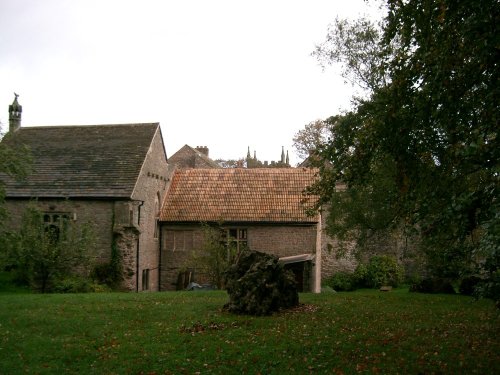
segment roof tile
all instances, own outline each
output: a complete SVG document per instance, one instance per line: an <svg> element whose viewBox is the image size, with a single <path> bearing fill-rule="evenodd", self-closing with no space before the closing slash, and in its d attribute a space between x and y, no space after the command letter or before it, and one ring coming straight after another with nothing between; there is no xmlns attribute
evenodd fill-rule
<svg viewBox="0 0 500 375"><path fill-rule="evenodd" d="M141 124L68 126L52 126L22 127L10 137L6 137L3 141L13 145L21 144L28 146L33 158L32 172L24 181L17 181L4 174L0 174L0 180L5 183L7 196L14 197L130 197L155 133L159 127L158 123Z"/></svg>
<svg viewBox="0 0 500 375"><path fill-rule="evenodd" d="M249 169L238 168L234 169L196 169L176 170L162 208L161 220L167 222L231 221L246 222L317 222L318 218L306 215L306 209L312 207L317 197L304 195L304 189L315 181L317 173L316 169L297 168L263 168Z"/></svg>

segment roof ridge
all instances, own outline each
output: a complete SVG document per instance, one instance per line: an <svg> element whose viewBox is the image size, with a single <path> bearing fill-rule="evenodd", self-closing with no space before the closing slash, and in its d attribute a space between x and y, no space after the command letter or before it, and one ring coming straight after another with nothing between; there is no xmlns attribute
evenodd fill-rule
<svg viewBox="0 0 500 375"><path fill-rule="evenodd" d="M142 122L138 123L124 123L102 124L78 124L56 125L38 125L22 126L19 128L20 130L25 129L31 129L48 128L52 129L56 128L79 127L100 127L123 126L136 126L153 125L158 126L161 124L158 122Z"/></svg>

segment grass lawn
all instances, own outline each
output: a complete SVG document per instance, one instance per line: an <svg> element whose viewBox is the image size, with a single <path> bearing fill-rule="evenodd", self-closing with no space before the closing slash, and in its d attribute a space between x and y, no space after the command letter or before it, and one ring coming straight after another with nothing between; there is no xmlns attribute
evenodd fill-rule
<svg viewBox="0 0 500 375"><path fill-rule="evenodd" d="M462 296L412 294L402 288L387 293L371 290L330 294L300 294L302 308L266 317L236 316L220 311L228 296L223 292L111 293L101 294L47 295L5 292L0 294L0 374L51 374L55 373L102 374L239 374L376 373L427 374L438 373L461 374L500 374L500 314L490 301L478 301Z"/></svg>

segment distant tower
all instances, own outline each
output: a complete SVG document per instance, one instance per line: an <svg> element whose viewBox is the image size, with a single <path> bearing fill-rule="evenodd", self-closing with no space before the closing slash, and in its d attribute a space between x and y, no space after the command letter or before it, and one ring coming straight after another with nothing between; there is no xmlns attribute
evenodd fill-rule
<svg viewBox="0 0 500 375"><path fill-rule="evenodd" d="M289 156L288 151L287 149L286 156L286 164L289 165Z"/></svg>
<svg viewBox="0 0 500 375"><path fill-rule="evenodd" d="M14 101L13 102L9 107L9 132L14 132L19 129L21 125L21 121L22 107L18 102L18 94L14 93L15 97Z"/></svg>
<svg viewBox="0 0 500 375"><path fill-rule="evenodd" d="M252 158L251 157L250 151L250 147L248 145L247 158L248 159Z"/></svg>
<svg viewBox="0 0 500 375"><path fill-rule="evenodd" d="M281 163L285 163L285 159L284 146L282 146L281 161Z"/></svg>

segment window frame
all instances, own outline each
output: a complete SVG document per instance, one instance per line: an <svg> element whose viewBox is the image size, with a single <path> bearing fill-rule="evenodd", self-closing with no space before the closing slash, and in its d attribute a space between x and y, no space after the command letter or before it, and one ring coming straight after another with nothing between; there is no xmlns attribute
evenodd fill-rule
<svg viewBox="0 0 500 375"><path fill-rule="evenodd" d="M228 227L222 229L222 238L224 243L227 248L234 244L235 248L238 252L243 250L248 249L248 228L242 227Z"/></svg>

